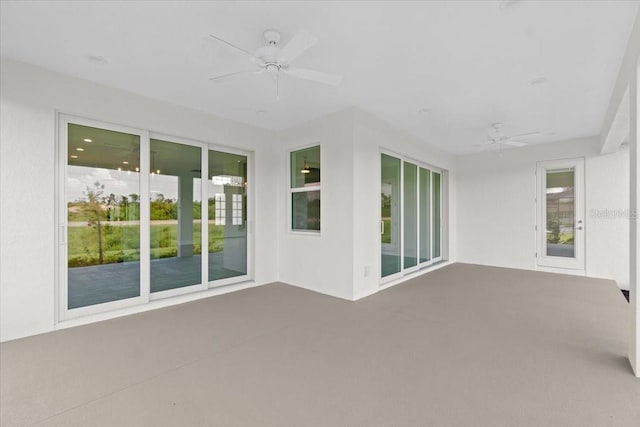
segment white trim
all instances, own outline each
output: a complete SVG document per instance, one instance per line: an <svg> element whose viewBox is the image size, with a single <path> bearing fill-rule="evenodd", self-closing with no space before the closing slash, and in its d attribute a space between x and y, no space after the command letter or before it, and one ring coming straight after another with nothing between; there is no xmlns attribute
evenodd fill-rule
<svg viewBox="0 0 640 427"><path fill-rule="evenodd" d="M151 166L150 155L150 139L149 132L144 132L144 136L141 140L140 149L140 198L139 196L140 208L140 287L141 297L144 297L143 303L147 303L150 299L151 274L150 257L150 179L149 171Z"/></svg>
<svg viewBox="0 0 640 427"><path fill-rule="evenodd" d="M246 280L253 280L255 277L255 267L254 263L255 255L255 233L254 229L255 219L255 200L254 183L255 176L254 153L252 152L246 152L247 164L247 183L246 187L247 209L246 231L247 239L247 271Z"/></svg>
<svg viewBox="0 0 640 427"><path fill-rule="evenodd" d="M209 225L208 216L208 152L209 150L205 148L206 144L203 144L203 148L201 151L201 243L200 241L201 249L201 284L206 290L208 282L209 257L208 254L208 229ZM207 177L204 176L204 171L207 171Z"/></svg>

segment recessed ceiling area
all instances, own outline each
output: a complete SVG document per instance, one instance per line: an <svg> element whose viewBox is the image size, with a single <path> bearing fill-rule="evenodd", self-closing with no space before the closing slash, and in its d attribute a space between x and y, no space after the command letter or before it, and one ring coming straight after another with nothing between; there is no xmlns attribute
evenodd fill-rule
<svg viewBox="0 0 640 427"><path fill-rule="evenodd" d="M429 144L455 154L471 153L486 140L492 123L500 122L505 135L538 132L522 140L531 144L598 135L638 9L638 1L595 1L343 2L2 2L0 6L0 53L4 57L22 61L120 89L268 129L281 130L347 107L360 107ZM302 29L318 37L318 43L296 59L296 66L342 75L341 85L335 87L283 76L280 80L280 100L275 99L272 78L266 73L213 83L209 77L252 68L248 58L209 37L211 33L252 52L264 45L263 31L277 28L284 44Z"/></svg>

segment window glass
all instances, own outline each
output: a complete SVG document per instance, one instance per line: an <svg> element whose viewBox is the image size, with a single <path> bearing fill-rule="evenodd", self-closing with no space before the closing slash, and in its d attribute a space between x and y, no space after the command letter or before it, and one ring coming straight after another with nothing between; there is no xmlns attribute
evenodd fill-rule
<svg viewBox="0 0 640 427"><path fill-rule="evenodd" d="M297 192L292 194L292 229L299 230L307 230L320 231L320 191L307 191L305 192Z"/></svg>
<svg viewBox="0 0 640 427"><path fill-rule="evenodd" d="M437 258L441 256L441 174L434 172L432 176L433 182L433 258Z"/></svg>
<svg viewBox="0 0 640 427"><path fill-rule="evenodd" d="M431 214L430 210L431 202L431 197L430 180L431 174L430 169L420 168L419 173L419 186L420 190L419 203L420 203L419 207L420 215L419 219L420 223L420 239L419 262L422 263L430 260L430 247L431 241L430 237L431 219Z"/></svg>
<svg viewBox="0 0 640 427"><path fill-rule="evenodd" d="M150 143L150 175L149 179L150 189L149 199L150 207L150 262L151 292L156 292L193 285L201 283L201 182L200 175L201 151L199 147L152 139Z"/></svg>
<svg viewBox="0 0 640 427"><path fill-rule="evenodd" d="M417 265L418 235L418 190L417 185L418 169L415 164L404 162L404 219L404 251L403 268L409 268Z"/></svg>
<svg viewBox="0 0 640 427"><path fill-rule="evenodd" d="M291 206L291 229L303 231L320 231L320 225L320 147L318 146L290 152L291 178L290 184Z"/></svg>
<svg viewBox="0 0 640 427"><path fill-rule="evenodd" d="M400 189L401 177L401 160L382 153L381 162L381 248L381 273L382 277L397 273L401 271L401 240L400 236L401 224L400 211L401 213L401 193Z"/></svg>
<svg viewBox="0 0 640 427"><path fill-rule="evenodd" d="M552 256L574 258L575 254L574 236L575 234L575 169L546 170L546 222L547 226L546 235L546 252L547 256Z"/></svg>
<svg viewBox="0 0 640 427"><path fill-rule="evenodd" d="M66 189L67 223L67 308L71 309L136 297L140 295L140 206L139 202L140 188L140 136L74 124L68 124L68 149Z"/></svg>
<svg viewBox="0 0 640 427"><path fill-rule="evenodd" d="M246 191L247 177L247 156L209 150L208 155L208 212L209 216L208 231L209 265L209 281L247 275L247 195Z"/></svg>

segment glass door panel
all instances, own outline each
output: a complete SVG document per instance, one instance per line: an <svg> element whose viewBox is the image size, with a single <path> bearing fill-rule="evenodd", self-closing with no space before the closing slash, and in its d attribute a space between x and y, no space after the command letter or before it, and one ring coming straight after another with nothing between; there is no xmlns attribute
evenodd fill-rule
<svg viewBox="0 0 640 427"><path fill-rule="evenodd" d="M213 281L247 274L247 195L246 191L247 177L247 156L209 150L208 155L208 202L209 222L208 226L209 270L209 281Z"/></svg>
<svg viewBox="0 0 640 427"><path fill-rule="evenodd" d="M403 268L405 269L413 267L417 265L418 239L418 194L417 179L418 169L416 165L405 162L404 167L404 253Z"/></svg>
<svg viewBox="0 0 640 427"><path fill-rule="evenodd" d="M545 247L547 256L574 258L575 254L574 238L575 234L575 170L573 168L565 170L546 170L546 243Z"/></svg>
<svg viewBox="0 0 640 427"><path fill-rule="evenodd" d="M433 172L432 176L433 186L433 230L433 259L441 257L441 174L439 173Z"/></svg>
<svg viewBox="0 0 640 427"><path fill-rule="evenodd" d="M419 187L420 191L419 202L419 230L420 228L419 239L420 244L419 253L419 263L428 262L431 258L430 250L431 242L430 236L431 232L431 171L424 168L419 168Z"/></svg>
<svg viewBox="0 0 640 427"><path fill-rule="evenodd" d="M67 309L72 309L136 297L140 296L140 206L139 202L140 188L140 136L70 123L67 127L66 205L67 213Z"/></svg>
<svg viewBox="0 0 640 427"><path fill-rule="evenodd" d="M200 284L202 275L200 219L201 213L201 187L200 183L201 151L199 147L152 139L150 143L150 225L150 289L151 293Z"/></svg>
<svg viewBox="0 0 640 427"><path fill-rule="evenodd" d="M381 162L381 246L382 250L381 269L381 276L385 277L400 272L401 268L400 254L401 250L400 226L400 196L401 198L400 186L401 160L382 153Z"/></svg>
<svg viewBox="0 0 640 427"><path fill-rule="evenodd" d="M568 159L552 161L538 162L538 182L538 245L537 261L539 266L566 268L578 270L584 270L584 176L584 159Z"/></svg>

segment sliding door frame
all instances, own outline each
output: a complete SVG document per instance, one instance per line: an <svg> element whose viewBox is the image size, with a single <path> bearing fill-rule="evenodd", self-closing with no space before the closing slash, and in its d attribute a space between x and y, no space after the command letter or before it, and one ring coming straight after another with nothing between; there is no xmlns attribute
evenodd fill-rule
<svg viewBox="0 0 640 427"><path fill-rule="evenodd" d="M204 238L208 236L208 221L201 220L201 283L192 285L179 287L156 292L150 292L150 301L172 297L194 292L206 290L208 288L205 276L208 272L208 241ZM200 148L201 152L201 169L203 172L208 165L208 156L203 155L203 153L207 154L207 144L185 138L178 137L152 132L148 133L150 139L163 141L181 145ZM205 201L206 192L205 194L207 179L204 179L201 171L201 184L200 188L201 194L201 218L206 218L202 215L208 214L207 205ZM147 197L146 204L150 205L150 197ZM146 228L150 231L151 222Z"/></svg>
<svg viewBox="0 0 640 427"><path fill-rule="evenodd" d="M126 308L144 305L156 300L174 297L252 280L254 271L253 258L254 249L253 228L254 209L253 182L253 154L249 151L150 131L138 128L57 112L56 116L57 136L56 158L55 207L55 263L56 323ZM74 124L136 135L140 138L140 196L140 295L136 297L68 309L68 255L67 244L68 226L67 185L68 149L68 124ZM202 171L208 171L208 150L247 156L247 178L246 182L247 218L246 224L247 236L247 274L213 281L208 280L208 192L206 174L201 173L201 283L153 293L150 292L151 281L150 272L150 177L150 139L156 139L183 145L192 146L201 148L201 163Z"/></svg>
<svg viewBox="0 0 640 427"><path fill-rule="evenodd" d="M247 158L247 171L246 188L247 210L246 232L247 238L247 273L243 275L212 281L208 281L208 269L206 273L207 277L203 276L204 283L207 283L207 289L217 288L251 280L254 278L254 234L253 230L254 212L254 201L253 182L254 176L253 153L248 151L220 145L211 143L205 143L206 147L203 151L203 156L207 157L206 161L202 166L204 171L205 164L208 172L208 150L215 151L244 156ZM206 188L206 183L208 180L203 180L203 192ZM206 214L208 220L208 211L201 214L203 219ZM204 202L203 209L208 209ZM207 255L208 253L208 239L207 241ZM207 225L207 234L208 232L208 223ZM208 259L206 262L208 268Z"/></svg>
<svg viewBox="0 0 640 427"><path fill-rule="evenodd" d="M446 181L449 175L443 169L387 149L381 148L378 155L378 172L381 173L381 159L383 154L400 160L400 208L399 217L401 222L399 236L400 256L401 267L399 272L382 277L381 267L379 273L381 286L415 272L428 267L444 259L445 243L445 233L446 229L443 214L446 210L444 200L447 189ZM404 172L405 162L417 166L417 177L416 181L418 198L417 203L417 213L418 217L417 226L417 265L404 269L404 233L405 229L404 216L405 201L404 186ZM429 170L430 182L429 205L430 211L429 225L430 249L429 260L420 263L420 202L421 191L420 184L420 168ZM433 177L434 173L440 174L439 212L440 217L440 255L434 259L433 254L435 243L433 238L435 222L433 206L434 198L434 182ZM378 195L378 216L382 210L382 201ZM379 195L383 191L380 186ZM382 217L378 221L382 224ZM381 177L378 181L381 186ZM381 252L378 258L381 259ZM382 250L380 245L378 249Z"/></svg>
<svg viewBox="0 0 640 427"><path fill-rule="evenodd" d="M404 275L403 270L404 260L404 222L403 218L404 212L404 180L403 157L397 153L382 148L378 154L378 165L377 169L380 175L378 181L379 185L378 202L378 211L380 227L380 233L384 233L384 223L381 216L382 208L382 201L380 195L382 192L382 178L381 174L382 168L382 155L386 155L400 160L400 169L399 173L400 179L399 184L400 194L398 216L400 219L400 225L398 233L398 239L397 243L399 250L400 264L400 268L398 272L382 277L382 243L379 236L378 241L380 267L378 275L381 279L381 284L398 279ZM389 224L392 228L393 223Z"/></svg>
<svg viewBox="0 0 640 427"><path fill-rule="evenodd" d="M150 221L150 210L148 204L140 202L140 225L139 229L140 245L140 266L139 270L140 278L139 286L140 296L91 305L72 309L68 309L68 260L67 237L68 233L67 196L68 138L68 130L69 124L74 124L135 135L140 138L140 167L139 186L141 195L149 193L149 176L141 171L149 170L149 156L142 156L142 152L149 151L149 132L141 129L63 114L59 114L58 119L57 175L56 212L56 223L57 227L56 242L58 272L56 287L58 291L58 322L99 313L130 307L148 302L150 294L150 235L148 227L142 225Z"/></svg>

